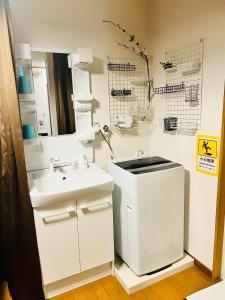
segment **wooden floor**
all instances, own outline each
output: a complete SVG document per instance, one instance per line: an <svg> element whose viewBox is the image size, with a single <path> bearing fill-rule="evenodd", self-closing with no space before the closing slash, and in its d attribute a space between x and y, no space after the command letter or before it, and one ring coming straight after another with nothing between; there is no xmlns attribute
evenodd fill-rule
<svg viewBox="0 0 225 300"><path fill-rule="evenodd" d="M128 300L126 299L135 300L183 300L187 296L197 291L207 287L215 283L196 267L192 267L180 273L159 282L151 286L136 293L131 295L127 295L115 277L109 276L100 280L77 289L59 296L53 298L50 300ZM0 300L10 300L11 298L5 293L3 298L0 297Z"/></svg>
<svg viewBox="0 0 225 300"><path fill-rule="evenodd" d="M193 267L182 272L153 285L136 293L131 295L127 295L115 277L110 276L65 294L53 298L50 300L128 300L126 299L135 300L183 300L187 296L199 290L207 287L215 283L209 278L201 271L197 267Z"/></svg>

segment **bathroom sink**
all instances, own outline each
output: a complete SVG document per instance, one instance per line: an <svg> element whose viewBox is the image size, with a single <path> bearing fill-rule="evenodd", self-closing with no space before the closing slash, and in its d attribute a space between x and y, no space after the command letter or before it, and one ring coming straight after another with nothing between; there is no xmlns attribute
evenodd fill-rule
<svg viewBox="0 0 225 300"><path fill-rule="evenodd" d="M88 168L74 168L66 167L56 168L54 172L49 172L49 169L28 172L28 182L30 193L31 201L34 208L46 206L60 202L73 199L75 200L79 197L85 196L90 193L93 193L99 191L113 191L113 178L101 169L94 164L90 163Z"/></svg>

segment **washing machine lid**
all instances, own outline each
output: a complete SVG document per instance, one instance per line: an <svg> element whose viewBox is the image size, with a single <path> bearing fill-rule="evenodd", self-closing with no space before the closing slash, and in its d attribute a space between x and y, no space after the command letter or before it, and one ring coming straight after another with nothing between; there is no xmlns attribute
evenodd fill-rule
<svg viewBox="0 0 225 300"><path fill-rule="evenodd" d="M115 165L133 174L137 175L145 173L153 172L163 170L169 169L177 167L180 167L181 165L177 163L171 161L160 157L155 156L153 157L146 157L144 158L131 160L119 162L115 163Z"/></svg>

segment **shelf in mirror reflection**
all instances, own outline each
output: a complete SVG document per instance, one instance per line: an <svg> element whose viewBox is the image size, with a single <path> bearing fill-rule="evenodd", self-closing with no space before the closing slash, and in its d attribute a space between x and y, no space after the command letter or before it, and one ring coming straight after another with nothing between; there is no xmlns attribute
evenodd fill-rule
<svg viewBox="0 0 225 300"><path fill-rule="evenodd" d="M22 102L35 102L35 94L19 94L19 101Z"/></svg>

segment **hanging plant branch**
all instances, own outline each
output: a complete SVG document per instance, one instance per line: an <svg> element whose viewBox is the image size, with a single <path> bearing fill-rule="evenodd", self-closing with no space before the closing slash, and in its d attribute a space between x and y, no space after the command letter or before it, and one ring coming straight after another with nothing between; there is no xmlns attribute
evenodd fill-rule
<svg viewBox="0 0 225 300"><path fill-rule="evenodd" d="M148 91L148 99L150 105L152 98L154 95L151 97L151 91L153 84L153 83L150 77L150 62L149 57L147 53L145 48L142 48L140 44L136 38L134 34L131 34L119 24L114 22L110 20L102 20L103 23L108 23L115 27L118 30L124 34L128 39L127 43L123 43L118 41L116 41L117 45L118 45L134 53L138 56L145 61L147 70Z"/></svg>

